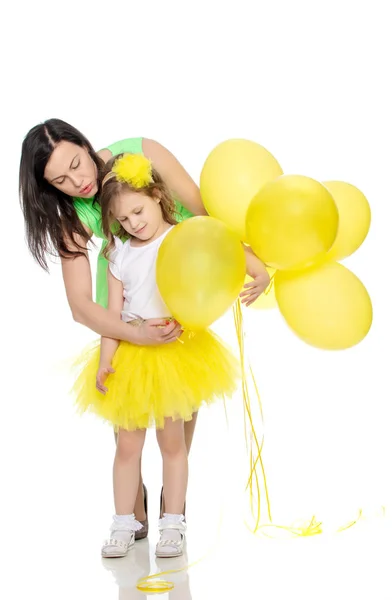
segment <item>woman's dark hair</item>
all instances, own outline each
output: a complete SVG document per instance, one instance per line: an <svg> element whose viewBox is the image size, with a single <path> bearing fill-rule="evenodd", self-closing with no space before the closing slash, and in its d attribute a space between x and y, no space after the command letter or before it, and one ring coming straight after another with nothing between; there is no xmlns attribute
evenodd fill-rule
<svg viewBox="0 0 392 600"><path fill-rule="evenodd" d="M83 248L76 243L78 250L71 250L67 245L66 240L74 240L74 234L79 234L88 243L89 236L78 217L71 197L57 189L45 180L44 171L56 145L62 141L67 141L86 149L97 167L98 177L98 185L101 180L101 174L104 164L96 153L88 140L76 129L64 121L57 119L50 119L32 128L28 133L23 141L19 175L19 185L20 201L25 221L25 227L28 247L34 257L41 267L48 271L47 255L66 257L75 257L83 254Z"/></svg>
<svg viewBox="0 0 392 600"><path fill-rule="evenodd" d="M121 183L115 178L110 179L103 185L100 196L100 200L102 215L102 227L104 234L108 242L102 254L110 261L110 254L115 245L114 236L124 239L128 239L132 237L121 225L114 217L112 213L112 205L114 200L123 192L127 190L136 193L140 193L151 198L159 196L160 200L160 206L164 220L171 225L176 225L177 221L176 216L177 212L175 203L169 190L159 173L152 166L152 182L141 188L135 188L129 183ZM103 175L105 176L111 172L116 162L125 155L122 153L113 157L106 163Z"/></svg>

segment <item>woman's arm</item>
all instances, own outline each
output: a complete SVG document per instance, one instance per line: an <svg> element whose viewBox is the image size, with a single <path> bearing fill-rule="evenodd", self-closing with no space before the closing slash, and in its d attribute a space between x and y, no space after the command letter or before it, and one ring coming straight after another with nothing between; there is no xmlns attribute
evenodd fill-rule
<svg viewBox="0 0 392 600"><path fill-rule="evenodd" d="M248 275L254 278L262 274L266 274L269 284L269 277L268 272L264 264L254 253L251 247L244 244L242 244L244 248L246 261L246 270Z"/></svg>
<svg viewBox="0 0 392 600"><path fill-rule="evenodd" d="M179 200L183 206L195 215L208 215L204 207L199 188L184 168L169 150L154 140L143 138L143 152L145 156L151 160L155 168L160 174L169 188Z"/></svg>
<svg viewBox="0 0 392 600"><path fill-rule="evenodd" d="M270 283L270 277L266 268L262 261L256 256L250 247L243 244L245 252L246 262L246 270L248 275L253 278L252 282L245 284L244 290L240 295L242 302L249 306L264 292Z"/></svg>
<svg viewBox="0 0 392 600"><path fill-rule="evenodd" d="M119 340L114 339L107 337L101 337L100 354L100 358L99 365L96 377L96 387L99 392L103 394L107 393L108 389L105 384L109 374L115 372L112 366L112 361L120 342ZM114 278L109 269L108 272L108 306L110 313L117 314L117 318L121 321L121 313L124 301L123 294L123 287L122 282Z"/></svg>
<svg viewBox="0 0 392 600"><path fill-rule="evenodd" d="M184 168L170 151L156 141L147 138L143 138L142 145L144 155L151 160L156 169L160 174L169 188L179 200L183 206L195 215L208 215L204 207L199 188ZM107 148L99 151L98 154L106 164L112 156L112 152Z"/></svg>
<svg viewBox="0 0 392 600"><path fill-rule="evenodd" d="M149 320L139 327L132 327L118 319L118 315L109 310L105 309L93 301L92 290L92 278L88 252L83 239L75 234L75 242L84 248L84 254L75 258L62 258L62 273L68 301L74 320L82 324L102 336L127 341L139 345L150 345L173 342L181 333L181 327L174 321L162 328L158 328L157 325L165 325L165 320ZM78 249L73 241L68 240L68 248L73 249Z"/></svg>
<svg viewBox="0 0 392 600"><path fill-rule="evenodd" d="M121 321L121 314L124 302L122 282L115 278L108 268L108 310ZM100 367L106 367L110 366L115 353L119 345L120 340L107 337L101 337L100 362Z"/></svg>

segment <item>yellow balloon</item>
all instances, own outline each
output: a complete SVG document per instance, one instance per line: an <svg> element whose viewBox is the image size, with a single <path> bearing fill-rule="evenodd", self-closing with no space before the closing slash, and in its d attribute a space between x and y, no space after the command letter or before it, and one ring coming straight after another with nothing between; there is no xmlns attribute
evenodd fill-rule
<svg viewBox="0 0 392 600"><path fill-rule="evenodd" d="M175 226L168 234L160 246L157 259L157 284L162 297L174 317L187 329L198 330L206 328L224 314L237 298L243 286L246 272L245 252L239 238L222 222L216 219L204 216L191 218Z"/></svg>
<svg viewBox="0 0 392 600"><path fill-rule="evenodd" d="M332 195L338 208L339 216L339 223L337 236L333 245L328 254L328 259L340 260L351 255L361 246L369 231L371 219L371 210L368 201L362 192L353 185L339 181L329 181L323 183Z"/></svg>
<svg viewBox="0 0 392 600"><path fill-rule="evenodd" d="M234 231L238 234L241 240L246 241L246 212L253 197L264 184L280 176L283 172L278 162L269 151L255 142L242 139L230 139L216 146L208 156L202 170L200 180L200 189L203 202L208 213L224 222Z"/></svg>
<svg viewBox="0 0 392 600"><path fill-rule="evenodd" d="M322 184L308 177L291 175L283 175L274 181L266 184L254 197L249 207L246 220L248 241L256 255L266 264L276 269L283 270L297 269L307 266L320 259L331 247L337 235L338 223L338 210L332 196Z"/></svg>
<svg viewBox="0 0 392 600"><path fill-rule="evenodd" d="M278 307L275 294L275 284L273 278L277 270L267 267L267 270L271 278L271 282L265 292L259 296L259 297L254 303L249 306L249 308L257 310L266 310ZM252 277L247 275L245 279L245 284L253 281Z"/></svg>
<svg viewBox="0 0 392 600"><path fill-rule="evenodd" d="M314 266L307 270L292 272L278 272L275 277L275 288L277 301L280 311L290 328L305 342L315 347L327 350L337 350L350 348L363 340L369 331L372 323L372 306L370 297L364 285L352 272L342 265L336 262L329 262L319 266Z"/></svg>

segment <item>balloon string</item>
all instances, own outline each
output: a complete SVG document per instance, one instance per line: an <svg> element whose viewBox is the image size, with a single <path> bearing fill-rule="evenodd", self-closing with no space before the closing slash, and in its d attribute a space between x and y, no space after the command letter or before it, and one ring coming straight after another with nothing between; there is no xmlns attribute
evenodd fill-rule
<svg viewBox="0 0 392 600"><path fill-rule="evenodd" d="M324 533L322 521L317 521L314 515L311 520L307 524L306 522L301 525L293 526L286 526L274 524L271 523L262 525L259 529L263 535L270 538L274 537L266 532L267 529L274 529L284 531L289 533L294 537L308 537ZM357 518L338 528L335 532L339 533L345 531L357 524L363 516L363 510L359 508ZM382 516L386 516L384 512Z"/></svg>
<svg viewBox="0 0 392 600"><path fill-rule="evenodd" d="M196 335L195 331L185 328L183 328L182 333L182 337L186 336L189 338L187 339L191 339ZM181 337L177 337L176 340L178 342L182 344L184 344L183 338L182 340Z"/></svg>
<svg viewBox="0 0 392 600"><path fill-rule="evenodd" d="M239 348L242 380L242 391L245 421L245 439L248 440L248 429L250 429L249 436L250 444L246 446L250 456L250 473L247 484L246 489L249 488L251 509L254 517L254 485L256 489L257 513L254 531L259 528L261 516L261 488L259 478L258 466L260 468L263 481L265 498L267 506L268 518L272 522L271 507L265 469L262 458L262 452L264 441L264 434L262 434L262 440L259 440L253 419L245 362L245 346L243 320L240 300L238 299L233 308L237 339ZM253 385L255 390L261 417L263 424L263 413L260 396L252 369L250 369Z"/></svg>
<svg viewBox="0 0 392 600"><path fill-rule="evenodd" d="M264 431L259 440L252 414L252 410L245 364L245 337L240 299L233 307L234 318L240 355L242 379L242 388L244 415L244 425L246 445L250 463L250 471L246 487L250 493L250 500L251 512L255 521L255 525L251 528L246 524L248 528L255 534L259 531L267 537L273 537L266 532L272 529L285 531L296 537L305 537L317 535L323 533L323 523L317 520L315 515L307 522L293 526L287 526L274 524L272 518L270 499L267 482L266 473L262 457L262 453L264 446ZM263 484L269 522L261 525L261 488L259 471L261 471L261 477ZM264 418L261 400L254 374L251 366L248 360L250 373L261 417L262 425L264 425ZM357 518L340 527L335 531L340 532L345 531L356 525L363 516L363 510L359 509ZM257 510L255 511L255 504L254 497L256 493ZM382 511L385 517L385 507L383 506ZM248 429L249 433L249 445L248 442Z"/></svg>
<svg viewBox="0 0 392 600"><path fill-rule="evenodd" d="M274 278L276 273L275 273L271 276L270 277L270 283L269 283L267 288L265 289L263 293L267 296L271 291L274 284Z"/></svg>

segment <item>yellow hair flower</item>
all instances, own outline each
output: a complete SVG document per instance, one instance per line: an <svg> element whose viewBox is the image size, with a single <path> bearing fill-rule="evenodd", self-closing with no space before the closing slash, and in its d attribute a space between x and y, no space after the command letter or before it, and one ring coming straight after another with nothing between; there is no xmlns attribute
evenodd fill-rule
<svg viewBox="0 0 392 600"><path fill-rule="evenodd" d="M127 183L138 189L145 187L153 181L152 174L152 165L150 161L142 155L132 154L123 154L125 155L118 159L114 165L112 170L116 175L117 181Z"/></svg>

